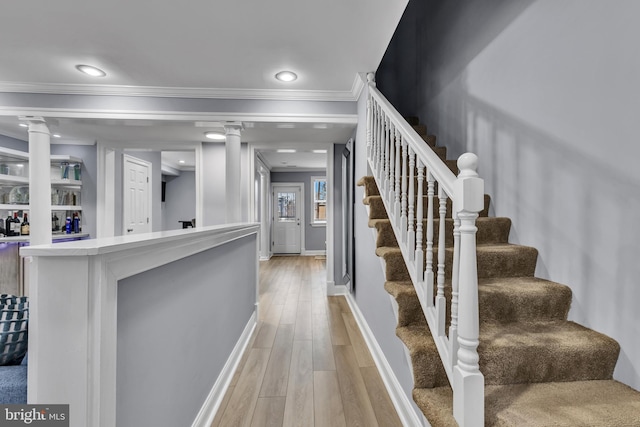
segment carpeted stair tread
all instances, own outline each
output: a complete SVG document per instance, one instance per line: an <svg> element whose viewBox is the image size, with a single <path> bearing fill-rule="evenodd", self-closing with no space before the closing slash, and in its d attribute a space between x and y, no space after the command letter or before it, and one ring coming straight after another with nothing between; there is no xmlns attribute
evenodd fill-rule
<svg viewBox="0 0 640 427"><path fill-rule="evenodd" d="M411 281L386 281L384 285L385 290L397 301L399 310L398 314L397 327L412 325L417 325L426 326L426 320L417 297L415 289Z"/></svg>
<svg viewBox="0 0 640 427"><path fill-rule="evenodd" d="M430 146L432 147L436 146L436 141L437 139L435 135L420 135L425 142Z"/></svg>
<svg viewBox="0 0 640 427"><path fill-rule="evenodd" d="M538 320L543 321L566 320L572 298L572 293L570 287L535 277L494 277L492 278L480 278L478 282L478 289L480 322L508 323Z"/></svg>
<svg viewBox="0 0 640 427"><path fill-rule="evenodd" d="M365 196L379 195L380 194L377 186L375 182L375 178L372 176L364 176L357 181L357 186L365 187Z"/></svg>
<svg viewBox="0 0 640 427"><path fill-rule="evenodd" d="M419 388L430 388L448 385L448 379L434 341L428 328L426 325L411 325L396 328L396 334L406 346L409 351L413 367L414 387Z"/></svg>
<svg viewBox="0 0 640 427"><path fill-rule="evenodd" d="M443 161L446 160L447 150L448 149L444 146L433 146L432 149Z"/></svg>
<svg viewBox="0 0 640 427"><path fill-rule="evenodd" d="M485 387L485 426L490 427L625 427L640 426L640 393L625 385L614 380L594 380L590 381L560 382L508 385L490 385ZM433 427L453 427L458 426L453 417L452 391L450 387L446 387L413 389L413 398L426 415Z"/></svg>
<svg viewBox="0 0 640 427"><path fill-rule="evenodd" d="M367 196L363 199L363 204L375 207L375 210L373 214L370 213L370 219L387 218L387 213L384 209L384 203L380 195L373 195ZM484 195L484 209L478 213L480 217L488 217L488 212L491 199L489 195ZM434 198L432 207L434 219L439 217L439 201L435 196ZM426 220L428 213L428 199L425 195L423 199L423 215ZM450 199L447 199L447 208L445 218L451 218L452 214L452 203Z"/></svg>
<svg viewBox="0 0 640 427"><path fill-rule="evenodd" d="M404 263L401 251L399 247L378 247L376 250L376 255L384 259L385 263L385 274L386 280L395 281L405 281L410 280L410 276L405 263Z"/></svg>
<svg viewBox="0 0 640 427"><path fill-rule="evenodd" d="M478 293L479 303L479 322L509 323L531 321L558 321L565 320L571 304L572 293L569 287L546 280L533 277L509 277L505 278L489 278L479 279ZM412 323L424 321L424 316L413 284L409 281L400 282L386 281L385 290L395 298L398 304L398 326L405 326ZM445 283L445 292L449 313L451 301L451 283ZM434 286L434 295L437 293Z"/></svg>
<svg viewBox="0 0 640 427"><path fill-rule="evenodd" d="M480 324L480 344L478 348L481 370L485 378L485 384L504 384L563 381L575 381L599 379L611 379L620 350L619 344L613 339L573 322L565 321L553 322L521 322L506 324L484 323Z"/></svg>
<svg viewBox="0 0 640 427"><path fill-rule="evenodd" d="M427 126L422 124L415 124L417 125L412 125L412 128L420 135L426 135L427 133Z"/></svg>

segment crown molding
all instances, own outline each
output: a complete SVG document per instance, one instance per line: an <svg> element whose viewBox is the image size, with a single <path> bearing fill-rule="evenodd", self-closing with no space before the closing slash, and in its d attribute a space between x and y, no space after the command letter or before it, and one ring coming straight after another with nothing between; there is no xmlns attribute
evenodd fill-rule
<svg viewBox="0 0 640 427"><path fill-rule="evenodd" d="M13 82L0 82L0 92L53 94L74 95L99 95L179 98L230 99L290 100L311 101L340 101L351 102L356 101L364 85L360 76L356 75L350 91L313 90L275 89L206 88L138 86L118 85L98 85L76 84Z"/></svg>

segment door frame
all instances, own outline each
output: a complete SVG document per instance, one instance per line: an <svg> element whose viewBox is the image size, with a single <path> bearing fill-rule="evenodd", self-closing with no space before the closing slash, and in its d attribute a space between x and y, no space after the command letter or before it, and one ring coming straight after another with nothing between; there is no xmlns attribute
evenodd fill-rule
<svg viewBox="0 0 640 427"><path fill-rule="evenodd" d="M122 234L123 236L127 235L127 225L125 222L125 212L126 210L124 205L125 201L124 195L126 191L126 166L127 161L146 166L148 170L147 195L147 201L149 220L149 232L153 232L153 200L152 193L153 183L152 170L153 166L151 162L132 156L126 153L123 153L122 172Z"/></svg>
<svg viewBox="0 0 640 427"><path fill-rule="evenodd" d="M305 245L305 228L306 230L305 215L306 207L304 206L306 203L305 201L304 182L277 182L275 183L271 182L271 191L270 191L272 203L270 216L271 220L270 222L272 231L275 224L275 206L273 202L275 195L276 188L281 187L300 187L300 198L302 203L297 204L299 208L302 204L302 208L299 210L300 214L300 255L304 255L306 250ZM271 253L273 253L274 233L271 233L270 245Z"/></svg>

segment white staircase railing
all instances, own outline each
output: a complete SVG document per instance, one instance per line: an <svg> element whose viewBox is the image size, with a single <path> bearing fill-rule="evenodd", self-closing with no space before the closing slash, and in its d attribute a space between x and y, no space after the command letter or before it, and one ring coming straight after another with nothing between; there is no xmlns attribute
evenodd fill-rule
<svg viewBox="0 0 640 427"><path fill-rule="evenodd" d="M476 172L477 156L467 152L458 158L458 178L376 88L372 73L368 77L367 124L367 149L368 160L416 291L453 391L453 414L460 427L484 426L484 378L479 369L479 357L477 351L479 335L478 283L476 257L476 218L484 206L484 183ZM452 293L450 323L447 336L446 329L445 267L447 251L452 251L451 280ZM447 199L451 199L451 219L453 223L453 247L445 249L446 229ZM438 200L438 222L434 221L434 206L436 195ZM438 227L438 241L434 242L434 224ZM423 205L425 196L427 200L426 219ZM426 178L426 196L424 189Z"/></svg>

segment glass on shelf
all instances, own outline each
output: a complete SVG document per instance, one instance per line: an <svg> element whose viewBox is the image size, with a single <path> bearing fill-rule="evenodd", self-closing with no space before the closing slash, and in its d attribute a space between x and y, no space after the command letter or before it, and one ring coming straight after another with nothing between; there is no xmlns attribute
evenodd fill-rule
<svg viewBox="0 0 640 427"><path fill-rule="evenodd" d="M13 187L9 194L9 204L29 204L29 186L16 186L18 187Z"/></svg>
<svg viewBox="0 0 640 427"><path fill-rule="evenodd" d="M28 172L28 167L24 163L20 162L12 162L2 161L0 164L0 175L5 175L12 176L23 177L27 176Z"/></svg>
<svg viewBox="0 0 640 427"><path fill-rule="evenodd" d="M74 180L79 181L81 180L81 166L80 164L76 164L73 166L74 176Z"/></svg>
<svg viewBox="0 0 640 427"><path fill-rule="evenodd" d="M69 178L70 166L68 162L61 162L60 165L60 178L64 180L68 180Z"/></svg>

